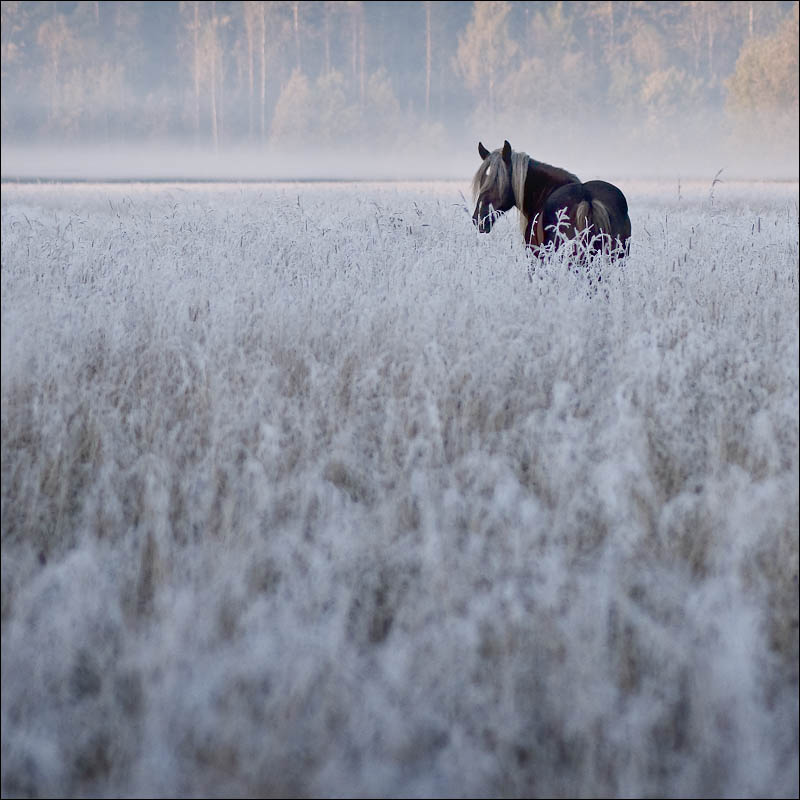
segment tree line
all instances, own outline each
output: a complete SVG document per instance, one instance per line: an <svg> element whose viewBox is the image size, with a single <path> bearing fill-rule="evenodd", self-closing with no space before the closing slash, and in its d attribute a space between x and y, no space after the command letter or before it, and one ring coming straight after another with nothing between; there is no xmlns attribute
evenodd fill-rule
<svg viewBox="0 0 800 800"><path fill-rule="evenodd" d="M796 142L798 106L798 2L231 2L4 2L2 6L2 134L10 141L109 142L181 139L216 148L245 143L287 149L313 145L392 146L411 129L424 141L459 131L467 120L482 119L556 123L576 116L619 119L641 137L679 128L687 115L712 114L743 134Z"/></svg>

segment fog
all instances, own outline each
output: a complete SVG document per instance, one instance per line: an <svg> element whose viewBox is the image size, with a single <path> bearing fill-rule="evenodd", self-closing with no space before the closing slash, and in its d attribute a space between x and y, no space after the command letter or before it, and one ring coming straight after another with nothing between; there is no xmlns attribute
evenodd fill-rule
<svg viewBox="0 0 800 800"><path fill-rule="evenodd" d="M468 179L477 167L477 141L495 149L505 140L536 159L569 169L583 178L692 180L735 179L798 180L797 3L678 4L588 3L184 3L33 3L3 3L2 172L3 180L307 180Z"/></svg>
<svg viewBox="0 0 800 800"><path fill-rule="evenodd" d="M690 146L673 158L660 159L657 144L629 152L611 142L598 149L596 140L584 148L569 146L536 134L525 136L522 130L491 136L476 129L470 138L463 137L457 147L446 141L421 152L412 149L398 154L330 150L301 154L243 144L220 152L171 142L117 145L34 145L14 144L2 147L2 180L7 181L51 180L128 181L285 181L334 180L338 181L449 180L468 182L478 166L477 144L480 140L491 149L501 146L504 139L541 161L564 167L585 180L602 178L609 180L644 179L669 181L707 181L709 187L716 176L723 180L749 180L798 181L798 160L787 155L719 144L693 137Z"/></svg>

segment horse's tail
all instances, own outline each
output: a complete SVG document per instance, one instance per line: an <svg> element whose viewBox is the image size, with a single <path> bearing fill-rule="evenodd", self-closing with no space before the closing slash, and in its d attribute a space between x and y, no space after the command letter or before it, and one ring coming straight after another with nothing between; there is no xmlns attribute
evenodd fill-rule
<svg viewBox="0 0 800 800"><path fill-rule="evenodd" d="M595 229L595 233L610 233L611 227L609 213L607 207L600 201L595 199L593 200L582 200L576 208L575 216L576 218L576 227L580 232L592 224Z"/></svg>

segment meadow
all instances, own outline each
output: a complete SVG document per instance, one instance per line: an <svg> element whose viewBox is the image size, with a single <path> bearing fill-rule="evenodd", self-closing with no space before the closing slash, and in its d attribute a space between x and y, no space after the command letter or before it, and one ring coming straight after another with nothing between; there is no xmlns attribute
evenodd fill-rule
<svg viewBox="0 0 800 800"><path fill-rule="evenodd" d="M523 248L514 211L484 237L471 224L466 182L385 184L4 184L2 190L2 796L796 797L798 778L798 183L693 183L620 183L632 208L633 240L629 259L574 270L558 252L534 264Z"/></svg>

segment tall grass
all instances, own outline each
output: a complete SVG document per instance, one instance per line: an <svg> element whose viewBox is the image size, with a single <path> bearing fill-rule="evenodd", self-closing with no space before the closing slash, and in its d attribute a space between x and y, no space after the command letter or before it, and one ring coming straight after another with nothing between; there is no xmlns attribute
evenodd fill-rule
<svg viewBox="0 0 800 800"><path fill-rule="evenodd" d="M532 265L511 217L483 237L475 231L456 185L3 186L2 204L2 795L315 796L796 796L798 768L798 185L629 186L627 188L635 235L629 260L575 271L558 252Z"/></svg>

